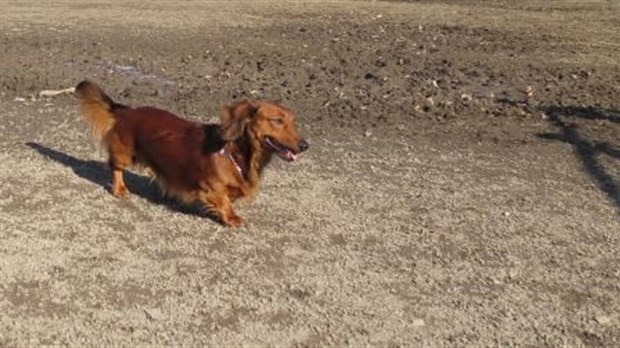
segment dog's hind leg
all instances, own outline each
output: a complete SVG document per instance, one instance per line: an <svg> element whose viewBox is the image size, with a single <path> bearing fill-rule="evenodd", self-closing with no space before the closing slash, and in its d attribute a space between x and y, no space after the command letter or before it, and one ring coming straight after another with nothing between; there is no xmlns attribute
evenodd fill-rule
<svg viewBox="0 0 620 348"><path fill-rule="evenodd" d="M202 205L211 213L216 215L224 225L231 227L241 227L244 223L244 219L236 214L233 209L232 203L227 194L210 190L200 192L199 199Z"/></svg>
<svg viewBox="0 0 620 348"><path fill-rule="evenodd" d="M119 137L114 134L108 138L109 165L113 173L112 194L118 198L125 198L128 196L129 192L123 180L123 170L132 165L133 163L133 151L122 143L119 138Z"/></svg>
<svg viewBox="0 0 620 348"><path fill-rule="evenodd" d="M127 198L127 197L129 193L123 179L123 173L122 169L115 169L113 165L111 165L113 172L113 182L112 191L113 195L117 197L118 198Z"/></svg>

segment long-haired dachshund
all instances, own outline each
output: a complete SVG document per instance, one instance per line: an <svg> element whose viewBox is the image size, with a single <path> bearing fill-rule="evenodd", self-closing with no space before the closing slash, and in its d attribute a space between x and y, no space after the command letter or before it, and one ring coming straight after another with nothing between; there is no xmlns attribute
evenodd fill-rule
<svg viewBox="0 0 620 348"><path fill-rule="evenodd" d="M81 106L81 113L89 123L94 136L107 150L113 177L112 194L122 199L129 194L123 180L123 170L134 165L145 166L151 170L163 191L176 197L186 204L199 203L225 225L237 227L243 225L244 220L234 212L232 203L239 198L253 198L257 190L261 174L274 153L286 161L295 161L300 153L308 149L309 145L297 132L293 114L283 106L268 102L242 101L222 108L220 125L193 123L166 111L151 107L132 108L116 103L95 84L86 80L79 83L75 90Z"/></svg>

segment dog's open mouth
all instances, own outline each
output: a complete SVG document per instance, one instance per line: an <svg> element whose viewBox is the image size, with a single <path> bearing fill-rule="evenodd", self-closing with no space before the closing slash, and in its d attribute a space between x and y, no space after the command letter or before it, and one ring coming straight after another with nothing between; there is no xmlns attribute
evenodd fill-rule
<svg viewBox="0 0 620 348"><path fill-rule="evenodd" d="M288 162L296 161L299 155L292 150L287 147L283 145L273 138L269 136L265 136L263 141L266 146L274 151L279 157Z"/></svg>

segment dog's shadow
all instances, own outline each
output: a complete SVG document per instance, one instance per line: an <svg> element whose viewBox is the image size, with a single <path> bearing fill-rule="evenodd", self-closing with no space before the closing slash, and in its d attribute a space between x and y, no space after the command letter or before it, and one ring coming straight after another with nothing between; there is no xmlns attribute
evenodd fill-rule
<svg viewBox="0 0 620 348"><path fill-rule="evenodd" d="M82 160L56 150L47 147L38 143L28 142L25 145L35 150L45 157L72 169L75 174L95 184L102 186L110 193L111 188L111 173L107 166L101 162L90 160ZM124 180L128 188L131 193L147 200L152 203L163 205L174 211L190 215L209 218L215 221L215 218L196 205L192 206L184 205L173 199L163 195L157 186L148 178L125 170L124 175Z"/></svg>

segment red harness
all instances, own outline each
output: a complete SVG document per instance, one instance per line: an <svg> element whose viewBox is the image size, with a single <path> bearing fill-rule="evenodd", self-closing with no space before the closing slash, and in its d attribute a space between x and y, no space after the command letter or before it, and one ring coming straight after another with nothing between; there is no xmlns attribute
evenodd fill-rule
<svg viewBox="0 0 620 348"><path fill-rule="evenodd" d="M232 162L236 169L239 175L243 178L245 177L244 172L245 174L245 166L241 158L237 158L240 156L235 156L234 152L230 151L228 145L232 143L227 143L218 153L222 156L226 157Z"/></svg>

